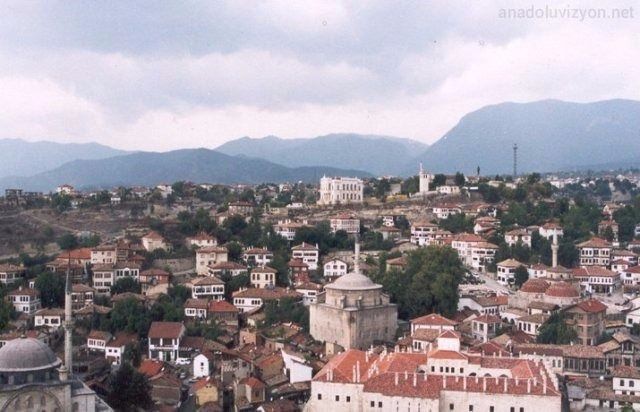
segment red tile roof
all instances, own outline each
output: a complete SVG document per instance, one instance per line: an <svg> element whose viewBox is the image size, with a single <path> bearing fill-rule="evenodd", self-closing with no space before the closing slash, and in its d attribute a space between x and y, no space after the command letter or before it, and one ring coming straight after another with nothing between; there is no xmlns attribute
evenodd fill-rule
<svg viewBox="0 0 640 412"><path fill-rule="evenodd" d="M185 329L184 326L181 322L152 322L148 333L148 337L153 339L160 338L178 339L184 332Z"/></svg>
<svg viewBox="0 0 640 412"><path fill-rule="evenodd" d="M437 326L454 326L458 325L458 322L454 321L435 313L423 316L411 320L412 324L420 325Z"/></svg>

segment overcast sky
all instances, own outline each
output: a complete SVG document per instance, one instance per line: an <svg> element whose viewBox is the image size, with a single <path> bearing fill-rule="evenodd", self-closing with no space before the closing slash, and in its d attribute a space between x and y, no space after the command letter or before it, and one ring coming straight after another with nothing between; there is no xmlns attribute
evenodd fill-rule
<svg viewBox="0 0 640 412"><path fill-rule="evenodd" d="M461 116L485 105L509 101L525 102L551 98L583 102L612 98L640 99L640 5L639 1L579 2L449 1L293 1L253 2L237 0L181 1L16 1L0 1L0 137L77 142L95 141L123 149L165 150L188 147L212 147L242 136L310 137L337 131L410 137L431 144L457 123ZM504 18L505 9L531 9L532 2L542 9L575 7L597 7L611 13L631 7L632 18L579 18L573 10L564 11L571 17Z"/></svg>

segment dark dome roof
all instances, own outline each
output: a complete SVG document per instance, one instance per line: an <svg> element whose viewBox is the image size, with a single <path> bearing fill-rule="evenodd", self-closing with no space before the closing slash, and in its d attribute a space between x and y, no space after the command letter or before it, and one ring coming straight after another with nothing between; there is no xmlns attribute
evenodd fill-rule
<svg viewBox="0 0 640 412"><path fill-rule="evenodd" d="M0 372L22 372L35 371L55 368L61 365L61 362L50 348L42 342L36 339L23 337L7 342L0 350Z"/></svg>

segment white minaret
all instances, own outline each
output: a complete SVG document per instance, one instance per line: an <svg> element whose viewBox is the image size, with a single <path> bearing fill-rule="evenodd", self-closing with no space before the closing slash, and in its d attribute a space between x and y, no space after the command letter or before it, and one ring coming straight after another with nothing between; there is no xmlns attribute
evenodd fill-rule
<svg viewBox="0 0 640 412"><path fill-rule="evenodd" d="M423 166L421 162L420 164L419 173L419 193L422 194L427 194L429 191L429 189L431 177L427 172L423 170Z"/></svg>
<svg viewBox="0 0 640 412"><path fill-rule="evenodd" d="M356 234L355 243L355 254L354 269L354 273L356 274L360 274L359 260L360 258L360 248L358 236Z"/></svg>
<svg viewBox="0 0 640 412"><path fill-rule="evenodd" d="M72 315L72 291L70 275L70 269L67 267L65 291L65 318L64 322L65 338L65 356L63 369L66 369L66 373L70 376L72 375L72 355L73 351L72 344L73 320Z"/></svg>
<svg viewBox="0 0 640 412"><path fill-rule="evenodd" d="M558 244L557 233L554 229L553 238L553 242L551 246L552 252L552 266L553 268L557 267L559 245Z"/></svg>

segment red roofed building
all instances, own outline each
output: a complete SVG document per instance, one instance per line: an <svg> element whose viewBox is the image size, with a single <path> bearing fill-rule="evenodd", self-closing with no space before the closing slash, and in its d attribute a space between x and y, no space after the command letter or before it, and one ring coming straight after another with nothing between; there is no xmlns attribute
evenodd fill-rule
<svg viewBox="0 0 640 412"><path fill-rule="evenodd" d="M370 351L348 350L333 357L311 381L311 396L306 406L307 411L351 411L356 410L379 411L395 410L428 411L531 411L533 406L551 411L561 411L561 390L556 376L545 363L523 359L497 356L502 353L497 351L495 357L484 357L480 354L460 352L459 335L453 331L445 331L437 340L437 347L427 353L386 352L378 353Z"/></svg>
<svg viewBox="0 0 640 412"><path fill-rule="evenodd" d="M599 266L585 266L572 270L574 280L580 281L581 289L590 293L612 293L621 286L620 274Z"/></svg>
<svg viewBox="0 0 640 412"><path fill-rule="evenodd" d="M186 330L182 322L152 322L148 334L148 358L171 362L177 359L181 340L185 334Z"/></svg>
<svg viewBox="0 0 640 412"><path fill-rule="evenodd" d="M580 253L580 267L593 266L600 266L604 267L609 266L612 249L612 245L605 240L597 237L594 237L587 241L578 244L577 247Z"/></svg>
<svg viewBox="0 0 640 412"><path fill-rule="evenodd" d="M595 299L588 299L566 308L564 312L568 324L574 327L578 335L579 342L584 345L594 345L605 330L605 319L607 306Z"/></svg>
<svg viewBox="0 0 640 412"><path fill-rule="evenodd" d="M454 321L435 313L433 313L428 315L422 316L411 320L411 332L413 333L419 329L430 329L437 330L441 332L447 330L453 330L457 329L458 322Z"/></svg>

